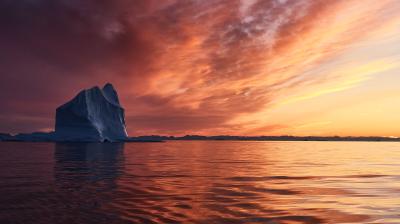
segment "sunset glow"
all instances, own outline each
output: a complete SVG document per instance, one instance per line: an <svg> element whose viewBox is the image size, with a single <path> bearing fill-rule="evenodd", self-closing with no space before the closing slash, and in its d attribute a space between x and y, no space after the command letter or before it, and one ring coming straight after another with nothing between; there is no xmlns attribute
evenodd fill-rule
<svg viewBox="0 0 400 224"><path fill-rule="evenodd" d="M3 1L0 5L0 98L2 105L0 112L0 132L18 132L49 131L54 129L55 108L75 96L81 89L112 82L117 89L125 111L129 135L180 135L191 134L214 135L283 135L400 136L400 112L400 0L266 0L158 1L142 0L88 1L71 1L53 1Z"/></svg>

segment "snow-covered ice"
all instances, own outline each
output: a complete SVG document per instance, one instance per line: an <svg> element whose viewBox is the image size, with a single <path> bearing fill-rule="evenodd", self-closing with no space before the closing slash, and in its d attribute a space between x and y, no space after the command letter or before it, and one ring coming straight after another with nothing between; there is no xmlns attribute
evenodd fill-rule
<svg viewBox="0 0 400 224"><path fill-rule="evenodd" d="M75 97L72 100L57 108L56 113L56 120L54 137L61 141L92 141L101 142L108 141L112 142L117 141L124 141L128 138L124 115L124 110L119 102L118 95L116 91L112 85L108 83L101 89L97 86L92 88L83 90Z"/></svg>

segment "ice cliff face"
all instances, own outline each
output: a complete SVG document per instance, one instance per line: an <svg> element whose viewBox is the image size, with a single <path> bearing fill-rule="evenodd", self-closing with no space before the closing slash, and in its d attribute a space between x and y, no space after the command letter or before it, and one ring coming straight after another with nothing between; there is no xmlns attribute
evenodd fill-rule
<svg viewBox="0 0 400 224"><path fill-rule="evenodd" d="M124 116L124 110L120 105L117 93L113 86L111 84L107 84L101 89L97 86L80 92L75 98L63 105L57 108L56 113L55 135L58 141L98 141L102 142L107 141L113 142L126 140L128 136L127 134Z"/></svg>

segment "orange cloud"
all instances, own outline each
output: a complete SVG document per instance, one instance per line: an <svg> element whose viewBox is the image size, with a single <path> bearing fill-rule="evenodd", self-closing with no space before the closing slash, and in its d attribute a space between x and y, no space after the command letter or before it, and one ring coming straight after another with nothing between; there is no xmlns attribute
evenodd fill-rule
<svg viewBox="0 0 400 224"><path fill-rule="evenodd" d="M0 21L13 21L3 25L5 29L0 44L14 57L8 57L2 72L7 75L1 78L2 83L13 81L17 85L14 89L31 91L39 88L37 95L52 95L48 106L37 110L40 117L51 117L51 111L81 88L109 81L114 83L119 90L126 111L129 131L133 134L260 134L291 129L285 120L273 123L264 116L283 103L310 99L326 94L352 88L368 79L372 73L380 73L396 67L390 55L360 62L349 56L357 43L373 38L380 39L381 33L391 31L399 19L395 12L400 6L393 0L371 1L349 1L301 0L295 1L257 0L248 1L232 0L190 1L134 1L120 0L109 2L83 4L75 2L50 4L44 0L24 5L31 9L26 19L18 16L23 7L13 3L2 3L7 10L0 11ZM27 115L23 107L9 104L0 117L12 114ZM24 95L5 94L0 100L11 101L23 101ZM53 125L47 121L33 127L48 128ZM32 41L24 42L22 31L30 34ZM14 91L3 83L0 87L9 93ZM15 67L22 59L25 69ZM44 85L45 81L54 83L55 88ZM32 105L42 98L38 97L32 101ZM43 30L45 36L35 30ZM312 121L318 125L324 121ZM47 25L39 21L50 21ZM29 124L22 130L29 130Z"/></svg>

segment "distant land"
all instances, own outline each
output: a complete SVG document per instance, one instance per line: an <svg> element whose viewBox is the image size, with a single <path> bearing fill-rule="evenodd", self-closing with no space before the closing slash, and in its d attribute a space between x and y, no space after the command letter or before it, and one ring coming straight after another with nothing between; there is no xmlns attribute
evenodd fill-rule
<svg viewBox="0 0 400 224"><path fill-rule="evenodd" d="M367 137L341 136L289 136L285 135L281 136L234 136L226 135L208 136L196 135L174 136L149 135L145 136L128 137L120 142L157 142L170 141L189 140L218 141L354 141L377 142L400 142L400 138L396 137L387 137L371 136ZM48 135L49 133L36 132L31 134L21 134L13 135L4 133L0 133L0 141L8 141L31 142L64 142L63 140L59 141L49 138L43 137ZM87 142L85 141L76 141L79 142Z"/></svg>
<svg viewBox="0 0 400 224"><path fill-rule="evenodd" d="M400 138L394 137L381 137L373 136L367 137L337 136L235 136L225 135L211 136L191 135L187 135L179 137L171 136L164 136L153 135L149 136L145 136L131 137L130 139L134 140L151 141L179 140L212 140L249 141L377 141L396 142L400 142Z"/></svg>

